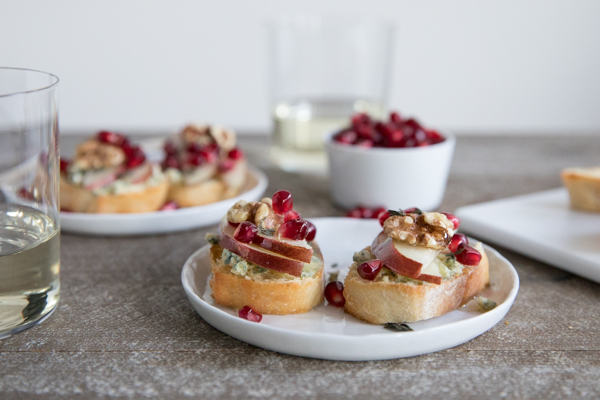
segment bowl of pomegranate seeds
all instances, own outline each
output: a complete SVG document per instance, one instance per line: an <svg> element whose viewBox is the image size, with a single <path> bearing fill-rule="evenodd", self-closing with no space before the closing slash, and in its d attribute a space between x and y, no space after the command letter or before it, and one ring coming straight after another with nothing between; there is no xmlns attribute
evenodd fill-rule
<svg viewBox="0 0 600 400"><path fill-rule="evenodd" d="M334 202L347 209L362 205L368 207L383 206L389 208L399 204L420 204L426 209L432 210L438 207L442 201L450 168L456 140L452 134L426 128L413 118L404 119L396 112L392 112L388 121L377 121L364 114L358 114L352 117L350 126L334 133L327 141L326 146L328 154L331 184L331 195Z"/></svg>

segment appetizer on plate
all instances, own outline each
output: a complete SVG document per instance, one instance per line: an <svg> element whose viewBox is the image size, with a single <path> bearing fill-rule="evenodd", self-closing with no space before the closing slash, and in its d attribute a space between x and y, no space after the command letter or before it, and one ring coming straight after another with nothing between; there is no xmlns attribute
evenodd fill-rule
<svg viewBox="0 0 600 400"><path fill-rule="evenodd" d="M63 211L94 213L135 213L156 211L165 203L169 184L159 165L147 161L145 155L139 147L131 144L126 136L116 133L104 131L78 145L73 161L61 160L60 193L60 206Z"/></svg>
<svg viewBox="0 0 600 400"><path fill-rule="evenodd" d="M417 208L404 211L391 211L381 214L379 218L383 231L376 237L371 245L354 254L353 263L344 283L345 312L370 323L377 324L419 321L442 315L457 308L471 299L489 284L489 269L488 260L480 242L471 247L466 236L455 232L460 222L454 215L434 212L422 212Z"/></svg>
<svg viewBox="0 0 600 400"><path fill-rule="evenodd" d="M218 304L259 313L272 314L290 314L307 312L323 301L324 269L322 254L315 240L316 228L312 223L304 220L293 208L293 200L290 192L282 190L274 194L272 198L265 198L257 202L248 202L241 200L230 208L220 224L218 234L207 234L207 241L211 244L210 257L212 276L210 282L213 297Z"/></svg>
<svg viewBox="0 0 600 400"><path fill-rule="evenodd" d="M600 212L600 166L585 168L569 168L562 171L561 176L564 184L567 188L570 194L571 206L574 210Z"/></svg>
<svg viewBox="0 0 600 400"><path fill-rule="evenodd" d="M247 175L247 163L243 152L236 147L236 137L234 132L216 126L202 125L188 125L175 137L164 145L165 157L162 166L171 184L168 195L168 200L176 202L180 207L189 207L207 204L233 197L239 194L245 182Z"/></svg>

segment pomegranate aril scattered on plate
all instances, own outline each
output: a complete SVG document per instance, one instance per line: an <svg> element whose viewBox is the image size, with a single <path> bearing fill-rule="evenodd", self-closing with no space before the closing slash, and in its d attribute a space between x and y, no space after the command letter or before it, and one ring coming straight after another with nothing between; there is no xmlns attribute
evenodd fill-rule
<svg viewBox="0 0 600 400"><path fill-rule="evenodd" d="M382 267L382 261L377 259L369 261L360 264L357 268L357 272L362 279L369 280L373 280L376 278Z"/></svg>
<svg viewBox="0 0 600 400"><path fill-rule="evenodd" d="M160 209L160 211L164 211L175 210L179 208L178 204L174 201L172 201L163 205Z"/></svg>
<svg viewBox="0 0 600 400"><path fill-rule="evenodd" d="M317 230L315 225L309 221L305 221L308 225L308 233L305 239L308 241L312 241L315 239Z"/></svg>
<svg viewBox="0 0 600 400"><path fill-rule="evenodd" d="M468 245L460 244L455 254L456 258L458 262L464 265L474 266L479 265L481 260L482 256L480 252L474 248Z"/></svg>
<svg viewBox="0 0 600 400"><path fill-rule="evenodd" d="M343 293L344 286L342 282L334 281L327 284L325 288L325 298L327 299L328 303L334 306L339 307L343 307L345 303L345 299Z"/></svg>
<svg viewBox="0 0 600 400"><path fill-rule="evenodd" d="M262 314L252 308L253 307L247 306L242 307L238 312L238 316L241 318L254 322L260 322L262 319Z"/></svg>
<svg viewBox="0 0 600 400"><path fill-rule="evenodd" d="M292 196L290 192L285 190L280 190L273 195L272 200L273 209L276 214L280 214L282 215L293 208L293 200Z"/></svg>
<svg viewBox="0 0 600 400"><path fill-rule="evenodd" d="M301 220L291 220L286 222L285 222L279 227L278 231L279 235L285 238L296 240L304 240L308 235L308 222Z"/></svg>
<svg viewBox="0 0 600 400"><path fill-rule="evenodd" d="M300 220L301 218L301 214L296 211L292 209L292 210L287 211L284 215L284 221L287 222L293 220Z"/></svg>
<svg viewBox="0 0 600 400"><path fill-rule="evenodd" d="M238 148L233 148L235 149L230 150L228 154L228 158L236 160L242 159L244 156L244 155L243 151Z"/></svg>
<svg viewBox="0 0 600 400"><path fill-rule="evenodd" d="M250 243L254 240L258 233L258 229L257 226L248 221L244 221L238 225L234 233L234 239L240 242L245 243Z"/></svg>
<svg viewBox="0 0 600 400"><path fill-rule="evenodd" d="M451 252L455 253L459 250L458 249L461 244L468 245L468 239L465 234L458 233L454 234L448 247Z"/></svg>
<svg viewBox="0 0 600 400"><path fill-rule="evenodd" d="M454 227L455 230L459 228L460 224L460 220L454 215L449 213L441 213L443 214L453 223Z"/></svg>

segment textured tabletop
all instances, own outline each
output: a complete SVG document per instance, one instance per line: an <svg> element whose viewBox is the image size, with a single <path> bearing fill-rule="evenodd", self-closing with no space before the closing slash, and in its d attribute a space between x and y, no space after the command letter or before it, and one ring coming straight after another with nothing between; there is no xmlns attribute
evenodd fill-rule
<svg viewBox="0 0 600 400"><path fill-rule="evenodd" d="M0 399L53 398L80 399L109 397L178 399L183 398L318 398L337 399L360 398L545 398L600 398L600 285L562 271L500 247L495 247L517 267L522 287L511 310L500 324L472 341L452 349L413 358L371 362L335 362L289 356L253 347L223 334L202 320L187 301L179 277L185 259L204 243L203 236L210 228L157 236L117 238L61 235L61 300L57 310L46 322L0 342ZM600 164L600 137L459 137L443 209L450 211L460 206L558 187L561 167ZM293 191L295 208L305 217L338 216L344 212L330 204L327 178L281 172L269 165L264 150L267 141L259 137L246 137L241 141L252 161L266 171L270 180L268 194L285 187ZM71 148L78 138L64 137L63 152Z"/></svg>

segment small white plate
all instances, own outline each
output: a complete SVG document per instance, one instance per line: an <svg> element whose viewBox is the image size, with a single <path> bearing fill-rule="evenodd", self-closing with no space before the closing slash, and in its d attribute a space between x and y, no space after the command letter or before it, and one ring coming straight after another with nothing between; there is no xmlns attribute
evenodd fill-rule
<svg viewBox="0 0 600 400"><path fill-rule="evenodd" d="M197 312L210 324L224 333L256 346L283 353L314 358L345 361L361 361L390 359L420 355L446 349L464 343L485 332L501 321L511 307L519 288L519 278L513 266L497 252L488 246L484 246L490 260L491 285L481 294L496 301L498 306L485 314L477 311L472 302L443 316L424 321L409 324L414 332L393 332L385 329L380 325L371 325L344 313L342 309L327 305L320 305L308 313L282 316L264 315L260 323L251 322L237 317L237 310L215 304L210 294L210 265L207 245L196 252L186 261L182 271L182 283L188 298ZM345 218L323 218L310 220L317 226L317 240L323 252L327 272L340 271L339 279L343 281L354 252L365 247L381 229L376 220L364 220Z"/></svg>
<svg viewBox="0 0 600 400"><path fill-rule="evenodd" d="M218 223L222 217L233 204L241 199L252 201L260 199L268 184L268 179L263 172L255 168L250 168L245 189L239 196L229 199L201 206L184 208L174 210L145 213L117 214L99 214L60 212L61 231L94 235L109 235L113 236L154 234L179 231L206 226Z"/></svg>
<svg viewBox="0 0 600 400"><path fill-rule="evenodd" d="M569 203L569 195L565 188L541 192L488 202L459 208L456 212L461 221L461 229L485 240L491 241L562 269L600 283L600 214L571 210Z"/></svg>

